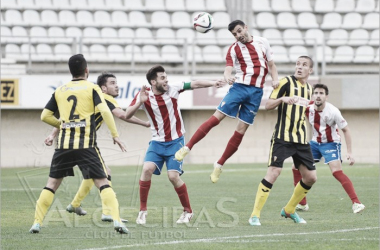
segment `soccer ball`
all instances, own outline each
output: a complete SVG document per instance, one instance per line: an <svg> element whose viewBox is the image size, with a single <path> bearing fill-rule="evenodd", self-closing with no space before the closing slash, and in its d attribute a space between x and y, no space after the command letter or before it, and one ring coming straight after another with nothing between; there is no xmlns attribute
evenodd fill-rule
<svg viewBox="0 0 380 250"><path fill-rule="evenodd" d="M195 30L201 33L206 33L212 29L213 27L213 18L210 14L206 12L204 12L196 14L193 20L193 25Z"/></svg>

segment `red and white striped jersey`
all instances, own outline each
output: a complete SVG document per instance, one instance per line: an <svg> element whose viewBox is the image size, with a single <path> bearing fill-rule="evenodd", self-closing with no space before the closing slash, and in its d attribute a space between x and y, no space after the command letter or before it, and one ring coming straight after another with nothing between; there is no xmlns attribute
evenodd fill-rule
<svg viewBox="0 0 380 250"><path fill-rule="evenodd" d="M169 85L169 90L165 93L161 95L155 95L151 89L152 88L147 88L149 96L148 100L141 105L139 109L143 109L146 113L151 125L150 127L152 134L152 140L157 141L166 142L174 140L184 135L185 131L184 124L182 118L180 109L178 105L178 98L180 93L184 91L184 82L176 85ZM130 105L130 106L134 106L138 97L139 99L140 91L134 98Z"/></svg>
<svg viewBox="0 0 380 250"><path fill-rule="evenodd" d="M327 102L325 108L321 111L316 111L313 104L307 107L306 112L306 116L313 128L313 136L312 140L316 142L321 143L334 142L339 143L341 140L339 133L338 128L341 129L347 126L348 124L344 118L342 117L341 113L338 108Z"/></svg>
<svg viewBox="0 0 380 250"><path fill-rule="evenodd" d="M247 85L251 85L259 88L263 88L268 70L267 62L273 60L273 52L267 39L262 37L254 36L251 42L244 44L238 41L231 45L227 53L226 58L226 66L234 66L236 72L235 76L236 82Z"/></svg>

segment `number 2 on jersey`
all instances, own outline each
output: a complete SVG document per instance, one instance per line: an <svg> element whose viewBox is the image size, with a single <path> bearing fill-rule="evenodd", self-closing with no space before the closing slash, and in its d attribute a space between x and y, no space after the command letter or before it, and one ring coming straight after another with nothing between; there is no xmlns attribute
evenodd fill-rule
<svg viewBox="0 0 380 250"><path fill-rule="evenodd" d="M73 105L70 112L69 120L72 120L79 119L79 115L74 114L76 107L77 103L77 99L76 96L72 95L70 95L67 99L69 103L72 99L73 103Z"/></svg>

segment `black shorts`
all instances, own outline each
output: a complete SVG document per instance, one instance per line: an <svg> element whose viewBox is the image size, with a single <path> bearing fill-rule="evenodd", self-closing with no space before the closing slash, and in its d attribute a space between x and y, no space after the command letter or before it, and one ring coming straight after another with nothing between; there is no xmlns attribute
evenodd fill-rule
<svg viewBox="0 0 380 250"><path fill-rule="evenodd" d="M305 166L310 170L316 170L313 157L310 146L309 144L304 144L288 142L278 139L272 139L269 157L269 166L277 167L282 168L284 160L291 156L297 170L302 163Z"/></svg>
<svg viewBox="0 0 380 250"><path fill-rule="evenodd" d="M84 149L56 149L51 164L49 176L53 178L59 179L68 176L74 176L73 167L77 165L80 169L82 173L84 179L98 179L107 178L106 166L105 165L98 148L88 148Z"/></svg>

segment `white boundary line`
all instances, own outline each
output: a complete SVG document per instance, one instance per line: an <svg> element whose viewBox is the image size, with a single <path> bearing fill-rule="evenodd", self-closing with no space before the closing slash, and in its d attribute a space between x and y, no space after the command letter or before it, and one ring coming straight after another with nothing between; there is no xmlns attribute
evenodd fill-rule
<svg viewBox="0 0 380 250"><path fill-rule="evenodd" d="M128 245L110 246L99 248L88 248L82 250L105 250L110 249L131 248L142 247L146 246L165 245L169 245L193 243L214 242L229 242L227 241L238 242L233 239L251 238L264 237L273 237L292 236L299 235L322 234L329 234L340 233L360 231L368 230L379 229L380 227L364 227L366 228L346 229L330 231L316 231L312 232L292 233L278 233L272 234L250 235L236 236L222 237L208 238L189 240L180 240L160 242L148 244L136 244ZM346 240L345 238L341 240ZM247 241L246 239L242 241Z"/></svg>

